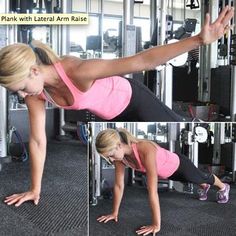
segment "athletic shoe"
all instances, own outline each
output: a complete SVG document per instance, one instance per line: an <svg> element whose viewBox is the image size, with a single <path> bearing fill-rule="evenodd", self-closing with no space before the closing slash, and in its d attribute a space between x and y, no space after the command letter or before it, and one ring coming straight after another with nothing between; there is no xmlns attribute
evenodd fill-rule
<svg viewBox="0 0 236 236"><path fill-rule="evenodd" d="M226 183L224 183L225 187L223 190L219 190L217 193L217 202L220 203L227 203L229 199L229 197L230 185Z"/></svg>
<svg viewBox="0 0 236 236"><path fill-rule="evenodd" d="M209 184L205 184L207 185L203 188L200 188L198 191L199 196L199 200L203 201L207 200L207 193L209 190L211 185Z"/></svg>

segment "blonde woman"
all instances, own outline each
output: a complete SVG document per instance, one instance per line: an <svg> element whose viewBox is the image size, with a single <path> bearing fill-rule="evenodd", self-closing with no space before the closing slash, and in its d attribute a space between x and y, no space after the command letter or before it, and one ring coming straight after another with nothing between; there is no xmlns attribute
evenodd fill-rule
<svg viewBox="0 0 236 236"><path fill-rule="evenodd" d="M125 167L127 166L135 170L146 173L147 179L147 186L152 215L152 221L150 225L141 227L141 228L135 232L139 235L146 235L159 232L161 228L161 216L158 193L157 191L158 185L158 178L189 182L199 185L199 200L207 200L207 193L211 185L215 186L219 189L217 193L217 203L228 203L229 197L230 185L221 182L219 178L213 174L209 173L205 173L196 168L192 162L184 155L172 153L153 142L148 140L141 140L136 138L124 129L107 129L99 133L96 138L96 148L99 154L109 162L114 164L115 168L115 179L113 195L113 208L111 214L101 216L96 220L106 223L111 220L118 221L119 209L123 194L124 188L124 183Z"/></svg>
<svg viewBox="0 0 236 236"><path fill-rule="evenodd" d="M234 14L234 9L227 6L222 11L216 21L210 24L210 15L207 14L205 24L201 31L198 35L188 38L176 43L150 49L130 57L121 58L110 60L95 59L89 60L82 60L76 57L68 56L61 58L54 54L52 50L44 44L34 41L30 45L22 44L15 44L5 47L0 50L0 85L14 92L18 92L24 98L29 111L30 131L30 140L29 140L31 164L31 186L29 191L25 193L15 194L6 198L6 203L10 205L15 203L16 207L29 200L33 200L35 204L38 204L41 190L41 183L45 159L46 151L45 116L45 99L61 108L78 110L87 109L98 116L106 120L127 121L180 121L184 120L159 101L145 86L133 80L123 78L119 76L139 71L150 70L176 56L200 46L209 44L223 36L229 29L228 24Z"/></svg>

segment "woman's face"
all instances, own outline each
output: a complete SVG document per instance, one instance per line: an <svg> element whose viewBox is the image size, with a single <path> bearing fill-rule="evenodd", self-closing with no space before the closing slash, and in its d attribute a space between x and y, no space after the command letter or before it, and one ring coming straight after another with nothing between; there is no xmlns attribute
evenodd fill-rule
<svg viewBox="0 0 236 236"><path fill-rule="evenodd" d="M106 159L108 159L112 164L115 161L122 161L124 157L124 151L121 144L119 144L116 146L117 147L108 152L103 155Z"/></svg>
<svg viewBox="0 0 236 236"><path fill-rule="evenodd" d="M42 93L44 85L44 81L43 79L37 71L31 70L31 71L28 77L21 81L12 85L11 85L6 88L13 92L16 92L22 97L38 95Z"/></svg>

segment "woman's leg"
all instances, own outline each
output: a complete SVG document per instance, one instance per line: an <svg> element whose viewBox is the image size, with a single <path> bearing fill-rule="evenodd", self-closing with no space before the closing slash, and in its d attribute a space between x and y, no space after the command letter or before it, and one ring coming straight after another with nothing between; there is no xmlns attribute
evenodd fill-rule
<svg viewBox="0 0 236 236"><path fill-rule="evenodd" d="M180 159L180 165L178 169L170 178L170 179L175 180L191 182L199 185L201 188L199 192L199 200L206 200L207 198L207 193L210 188L211 184L219 188L219 190L217 193L217 202L220 203L224 203L228 202L229 198L230 185L224 183L216 176L210 173L206 173L200 170L185 156L181 154L179 155Z"/></svg>
<svg viewBox="0 0 236 236"><path fill-rule="evenodd" d="M180 159L180 163L179 167L175 173L171 176L170 177L171 180L177 180L186 182L190 182L205 187L206 184L214 185L215 181L214 175L213 174L204 172L197 168L189 159L189 158L182 154L178 154L178 155ZM218 185L218 180L217 183Z"/></svg>
<svg viewBox="0 0 236 236"><path fill-rule="evenodd" d="M128 79L131 85L132 89L132 94L131 103L128 107L129 113L128 115L125 110L124 112L125 116L128 116L128 120L131 121L159 121L166 122L170 121L175 122L182 121L186 121L185 119L177 114L169 108L156 97L145 85L139 82L134 79ZM119 120L121 116L124 120L125 119L121 113L117 118ZM112 119L116 121L116 118Z"/></svg>
<svg viewBox="0 0 236 236"><path fill-rule="evenodd" d="M217 176L213 174L215 180L213 185L219 188L219 190L223 189L225 185L224 184ZM207 184L202 184L205 185Z"/></svg>

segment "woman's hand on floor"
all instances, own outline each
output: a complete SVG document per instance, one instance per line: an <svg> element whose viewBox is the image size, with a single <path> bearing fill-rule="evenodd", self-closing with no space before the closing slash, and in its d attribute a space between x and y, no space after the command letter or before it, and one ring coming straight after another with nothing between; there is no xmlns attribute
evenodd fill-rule
<svg viewBox="0 0 236 236"><path fill-rule="evenodd" d="M21 205L23 203L27 201L28 201L32 200L33 201L35 205L39 205L38 204L40 197L40 195L33 192L33 191L29 191L27 192L16 194L14 194L5 198L4 203L6 203L8 205L13 205L13 204L17 207Z"/></svg>
<svg viewBox="0 0 236 236"><path fill-rule="evenodd" d="M101 217L97 218L97 221L101 223L101 222L106 223L111 220L115 220L113 221L118 222L118 216L114 214L108 214L110 215L99 216Z"/></svg>
<svg viewBox="0 0 236 236"><path fill-rule="evenodd" d="M144 226L142 227L138 230L135 232L139 235L141 235L145 236L149 234L156 235L156 232L157 234L160 230L160 227L156 225L150 225L148 226Z"/></svg>

